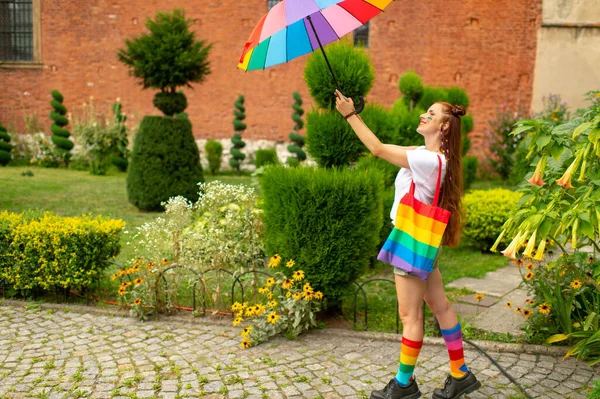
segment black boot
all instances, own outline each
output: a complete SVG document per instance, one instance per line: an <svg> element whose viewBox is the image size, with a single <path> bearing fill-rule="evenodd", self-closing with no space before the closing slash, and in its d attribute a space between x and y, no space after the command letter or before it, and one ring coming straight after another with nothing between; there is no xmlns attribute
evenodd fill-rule
<svg viewBox="0 0 600 399"><path fill-rule="evenodd" d="M383 390L372 391L370 399L416 399L421 397L421 393L415 380L413 379L410 384L406 386L401 386L394 377L387 385Z"/></svg>
<svg viewBox="0 0 600 399"><path fill-rule="evenodd" d="M446 378L444 389L437 388L434 390L433 399L458 399L464 394L471 393L481 387L481 383L477 379L469 370L466 375L459 379L449 376Z"/></svg>

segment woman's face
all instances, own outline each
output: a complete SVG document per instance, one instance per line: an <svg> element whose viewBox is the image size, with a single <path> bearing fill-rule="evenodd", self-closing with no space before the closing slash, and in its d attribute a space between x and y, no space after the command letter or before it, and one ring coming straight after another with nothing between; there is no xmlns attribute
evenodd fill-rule
<svg viewBox="0 0 600 399"><path fill-rule="evenodd" d="M417 128L417 132L424 136L429 136L439 134L441 127L443 123L443 112L442 105L435 103L425 113L420 115L420 122Z"/></svg>

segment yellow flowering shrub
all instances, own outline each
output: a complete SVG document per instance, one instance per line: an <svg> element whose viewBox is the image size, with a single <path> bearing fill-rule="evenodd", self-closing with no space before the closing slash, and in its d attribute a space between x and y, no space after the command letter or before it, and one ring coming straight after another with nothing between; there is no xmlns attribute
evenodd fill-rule
<svg viewBox="0 0 600 399"><path fill-rule="evenodd" d="M298 269L289 275L284 270L289 270L296 264L292 259L282 265L280 256L276 254L269 259L268 267L276 269L274 277L267 279L265 286L258 290L264 297L263 303L252 304L235 302L232 306L234 317L233 325L242 328L241 334L242 338L240 345L244 348L257 345L283 332L287 338L292 339L312 327L316 327L316 313L322 308L323 294L313 289L309 282L304 279L304 272Z"/></svg>
<svg viewBox="0 0 600 399"><path fill-rule="evenodd" d="M79 217L61 217L48 212L37 218L28 218L20 214L15 214L4 211L0 213L0 276L12 289L40 289L47 290L57 287L85 287L96 281L108 264L102 261L115 257L120 251L119 237L126 222L87 215Z"/></svg>

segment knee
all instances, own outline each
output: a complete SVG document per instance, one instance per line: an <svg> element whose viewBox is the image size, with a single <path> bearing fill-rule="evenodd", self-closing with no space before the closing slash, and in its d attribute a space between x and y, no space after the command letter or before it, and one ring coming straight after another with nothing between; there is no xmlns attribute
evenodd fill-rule
<svg viewBox="0 0 600 399"><path fill-rule="evenodd" d="M423 311L421 307L413 309L408 308L404 307L399 307L399 315L403 325L414 324L419 324L419 325L423 323Z"/></svg>
<svg viewBox="0 0 600 399"><path fill-rule="evenodd" d="M436 301L426 300L426 303L434 315L438 315L446 313L450 308L451 307L450 303L446 297L445 296L442 300Z"/></svg>

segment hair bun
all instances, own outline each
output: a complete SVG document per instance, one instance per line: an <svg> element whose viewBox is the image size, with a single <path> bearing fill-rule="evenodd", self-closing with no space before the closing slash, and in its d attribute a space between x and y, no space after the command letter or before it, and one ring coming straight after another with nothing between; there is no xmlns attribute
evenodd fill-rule
<svg viewBox="0 0 600 399"><path fill-rule="evenodd" d="M451 109L452 114L456 117L461 117L465 115L466 113L466 111L464 107L462 106L458 106L454 105L453 107L452 105L452 111Z"/></svg>

